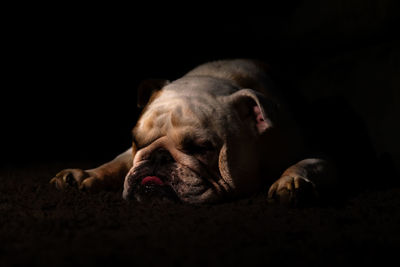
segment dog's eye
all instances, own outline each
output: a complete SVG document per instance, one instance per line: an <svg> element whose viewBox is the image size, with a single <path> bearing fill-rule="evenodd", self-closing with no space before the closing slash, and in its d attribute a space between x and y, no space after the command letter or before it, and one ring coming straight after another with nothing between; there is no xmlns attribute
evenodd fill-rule
<svg viewBox="0 0 400 267"><path fill-rule="evenodd" d="M207 152L212 150L213 148L213 146L211 142L209 141L200 142L188 141L183 144L183 150L188 154L194 154L192 155L200 154L204 154Z"/></svg>

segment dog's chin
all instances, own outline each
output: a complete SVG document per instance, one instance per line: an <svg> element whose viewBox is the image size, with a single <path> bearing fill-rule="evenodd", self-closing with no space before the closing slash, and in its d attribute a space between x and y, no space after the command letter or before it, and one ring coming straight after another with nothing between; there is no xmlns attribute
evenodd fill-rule
<svg viewBox="0 0 400 267"><path fill-rule="evenodd" d="M131 195L136 201L145 203L150 202L158 201L167 202L173 202L177 203L182 202L171 186L167 185L161 185L153 183L147 183L149 184L140 185L136 186L133 190Z"/></svg>
<svg viewBox="0 0 400 267"><path fill-rule="evenodd" d="M162 184L151 182L143 184L138 182L129 190L129 193L124 198L128 200L133 200L142 203L167 202L175 203L198 204L202 204L218 202L217 195L214 194L212 189L204 186L191 188L185 187L185 188L175 186L175 188L167 183Z"/></svg>

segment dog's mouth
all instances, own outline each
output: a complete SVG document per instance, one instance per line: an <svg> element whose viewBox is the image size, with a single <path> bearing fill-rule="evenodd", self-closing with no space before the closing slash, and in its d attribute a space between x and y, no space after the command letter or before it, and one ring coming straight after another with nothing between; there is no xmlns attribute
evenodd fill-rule
<svg viewBox="0 0 400 267"><path fill-rule="evenodd" d="M164 166L155 170L153 166L143 163L130 169L125 179L124 185L123 198L127 200L135 200L139 202L151 202L160 200L164 200L183 203L195 203L216 202L220 196L215 188L199 175L188 167L175 163L171 166Z"/></svg>
<svg viewBox="0 0 400 267"><path fill-rule="evenodd" d="M156 176L147 176L142 179L141 184L143 186L145 186L149 184L152 185L164 186L165 184L163 180L160 177Z"/></svg>

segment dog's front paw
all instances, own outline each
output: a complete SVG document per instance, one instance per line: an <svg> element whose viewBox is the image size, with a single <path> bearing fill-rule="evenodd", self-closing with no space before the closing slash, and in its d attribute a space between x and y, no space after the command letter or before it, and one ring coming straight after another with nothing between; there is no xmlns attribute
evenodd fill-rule
<svg viewBox="0 0 400 267"><path fill-rule="evenodd" d="M284 175L273 184L270 188L268 194L268 199L272 201L276 201L280 203L296 207L301 206L308 205L314 203L317 197L317 193L315 185L311 181L304 177L298 176L294 176Z"/></svg>
<svg viewBox="0 0 400 267"><path fill-rule="evenodd" d="M58 190L63 190L69 187L79 188L80 190L93 192L101 190L102 186L102 181L95 173L86 171L79 169L65 169L58 173L55 177L50 180L50 184L54 185Z"/></svg>

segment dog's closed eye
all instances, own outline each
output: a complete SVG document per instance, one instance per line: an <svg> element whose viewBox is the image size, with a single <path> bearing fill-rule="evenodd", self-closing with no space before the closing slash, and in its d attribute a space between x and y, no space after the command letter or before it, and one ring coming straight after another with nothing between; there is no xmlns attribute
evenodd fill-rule
<svg viewBox="0 0 400 267"><path fill-rule="evenodd" d="M213 150L215 148L214 147L211 141L207 140L185 140L182 144L182 149L185 153L193 155L201 155Z"/></svg>

